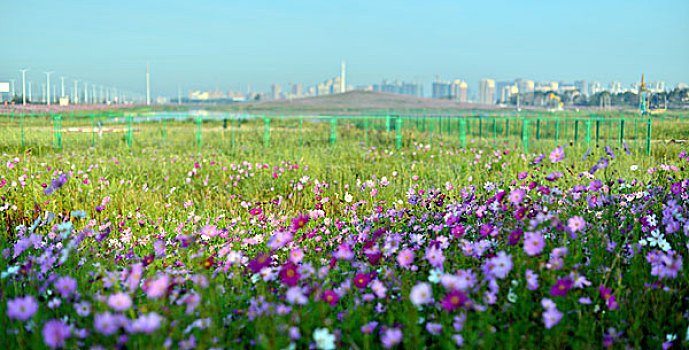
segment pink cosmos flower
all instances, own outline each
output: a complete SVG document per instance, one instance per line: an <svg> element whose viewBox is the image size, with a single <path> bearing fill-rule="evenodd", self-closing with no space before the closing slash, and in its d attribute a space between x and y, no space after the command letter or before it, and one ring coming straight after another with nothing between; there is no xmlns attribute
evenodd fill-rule
<svg viewBox="0 0 689 350"><path fill-rule="evenodd" d="M540 254L545 246L545 242L543 236L537 233L526 232L524 236L525 237L524 242L524 250L528 256L534 256Z"/></svg>
<svg viewBox="0 0 689 350"><path fill-rule="evenodd" d="M432 289L430 284L425 282L421 282L411 288L410 295L410 299L413 304L418 307L419 306L427 304L431 302L433 298L433 294Z"/></svg>
<svg viewBox="0 0 689 350"><path fill-rule="evenodd" d="M110 307L116 311L124 311L128 309L132 306L132 301L130 297L125 293L117 293L108 297L107 303Z"/></svg>
<svg viewBox="0 0 689 350"><path fill-rule="evenodd" d="M402 267L407 268L413 263L414 259L414 254L412 250L410 249L404 249L398 253L397 257L397 261Z"/></svg>
<svg viewBox="0 0 689 350"><path fill-rule="evenodd" d="M546 328L549 329L558 324L563 316L563 313L557 310L557 308L553 307L544 312L542 316Z"/></svg>
<svg viewBox="0 0 689 350"><path fill-rule="evenodd" d="M585 228L586 222L581 216L575 216L571 218L569 218L568 223L567 225L571 232L575 233Z"/></svg>
<svg viewBox="0 0 689 350"><path fill-rule="evenodd" d="M554 149L550 152L549 158L553 164L562 161L564 158L564 151L562 147L558 147Z"/></svg>
<svg viewBox="0 0 689 350"><path fill-rule="evenodd" d="M442 268L445 260L442 250L437 248L433 246L431 246L426 250L425 257L429 263L433 266L437 268Z"/></svg>

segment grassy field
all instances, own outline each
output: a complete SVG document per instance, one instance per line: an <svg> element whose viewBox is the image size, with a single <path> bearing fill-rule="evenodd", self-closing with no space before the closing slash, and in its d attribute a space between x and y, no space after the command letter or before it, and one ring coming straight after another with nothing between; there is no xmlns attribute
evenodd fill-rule
<svg viewBox="0 0 689 350"><path fill-rule="evenodd" d="M550 132L530 138L529 152L523 151L521 133L506 132L499 140L475 135L478 125L470 125L464 147L456 133L437 126L432 142L429 127L409 123L401 148L396 149L394 133L370 124L368 132L356 121L337 120L336 144L331 145L331 122L308 120L299 128L297 119L271 121L270 142L266 146L264 121L242 121L224 128L221 120L201 123L201 142L194 122L155 122L134 124L130 146L125 124L104 124L120 132L62 132L62 148L56 148L52 126L40 120L26 120L25 146L21 148L17 128L4 124L0 165L0 218L1 240L0 319L3 343L16 349L64 348L147 348L378 349L526 348L689 348L689 283L686 256L689 251L689 161L686 144L665 143L665 137L655 137L650 157L644 146L627 137L620 143L615 130L585 145L582 132L575 143L572 125L556 139ZM681 136L685 121L675 120L654 129ZM72 123L66 117L61 128L88 128L88 120Z"/></svg>

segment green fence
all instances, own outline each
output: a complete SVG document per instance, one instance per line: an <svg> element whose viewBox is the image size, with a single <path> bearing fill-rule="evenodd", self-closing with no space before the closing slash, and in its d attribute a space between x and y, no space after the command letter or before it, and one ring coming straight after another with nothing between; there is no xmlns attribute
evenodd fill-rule
<svg viewBox="0 0 689 350"><path fill-rule="evenodd" d="M672 140L686 141L689 134L689 122L686 116L674 117L657 116L644 118L590 114L586 115L496 114L480 113L414 114L388 111L380 115L298 116L285 116L242 114L230 114L202 116L180 113L162 113L141 115L113 112L96 112L60 114L42 113L12 113L0 115L0 130L3 136L0 146L7 148L32 148L77 149L87 147L115 148L173 147L188 148L192 145L201 151L205 148L272 147L295 147L334 146L338 144L356 144L365 146L394 148L413 147L422 144L448 144L460 147L494 147L505 143L531 152L543 150L568 143L574 146L621 145L650 154L654 145Z"/></svg>

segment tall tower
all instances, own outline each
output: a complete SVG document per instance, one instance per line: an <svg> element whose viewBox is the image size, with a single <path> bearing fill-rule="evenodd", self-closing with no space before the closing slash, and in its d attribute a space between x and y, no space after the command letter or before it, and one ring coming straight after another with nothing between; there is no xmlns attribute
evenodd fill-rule
<svg viewBox="0 0 689 350"><path fill-rule="evenodd" d="M150 105L150 64L147 63L146 80L146 105Z"/></svg>
<svg viewBox="0 0 689 350"><path fill-rule="evenodd" d="M346 70L345 61L342 61L341 66L341 71L340 88L340 92L343 93L345 92L346 86L346 79L345 81L346 74Z"/></svg>

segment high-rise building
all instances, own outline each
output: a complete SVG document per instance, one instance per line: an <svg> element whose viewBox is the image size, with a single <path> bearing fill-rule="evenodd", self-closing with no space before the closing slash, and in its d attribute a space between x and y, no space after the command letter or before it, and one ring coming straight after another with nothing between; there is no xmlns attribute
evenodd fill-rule
<svg viewBox="0 0 689 350"><path fill-rule="evenodd" d="M598 81L594 81L591 85L591 94L594 95L602 91L601 86L601 85Z"/></svg>
<svg viewBox="0 0 689 350"><path fill-rule="evenodd" d="M492 79L481 79L479 85L479 102L482 104L493 104L495 101L495 81Z"/></svg>
<svg viewBox="0 0 689 350"><path fill-rule="evenodd" d="M280 92L281 94L280 85L276 83L271 86L271 93L272 99L276 100L280 99Z"/></svg>
<svg viewBox="0 0 689 350"><path fill-rule="evenodd" d="M574 81L575 88L576 87L580 94L588 96L589 95L588 82L589 81L584 80Z"/></svg>
<svg viewBox="0 0 689 350"><path fill-rule="evenodd" d="M302 84L296 84L292 86L292 90L291 92L293 96L298 98L302 96Z"/></svg>
<svg viewBox="0 0 689 350"><path fill-rule="evenodd" d="M517 87L519 93L523 94L530 93L534 92L535 88L535 82L531 80L523 79L516 79L516 83Z"/></svg>
<svg viewBox="0 0 689 350"><path fill-rule="evenodd" d="M465 81L459 80L455 80L451 82L442 81L438 81L434 82L432 86L433 88L432 95L434 99L445 99L456 100L462 102L467 102L467 95L468 85Z"/></svg>
<svg viewBox="0 0 689 350"><path fill-rule="evenodd" d="M422 96L422 90L419 84L415 83L401 82L393 81L395 82L390 82L383 80L381 84L377 84L373 85L372 90L375 91L386 92L405 95L414 96Z"/></svg>
<svg viewBox="0 0 689 350"><path fill-rule="evenodd" d="M622 91L621 83L616 81L610 84L610 92L614 94L621 93Z"/></svg>

